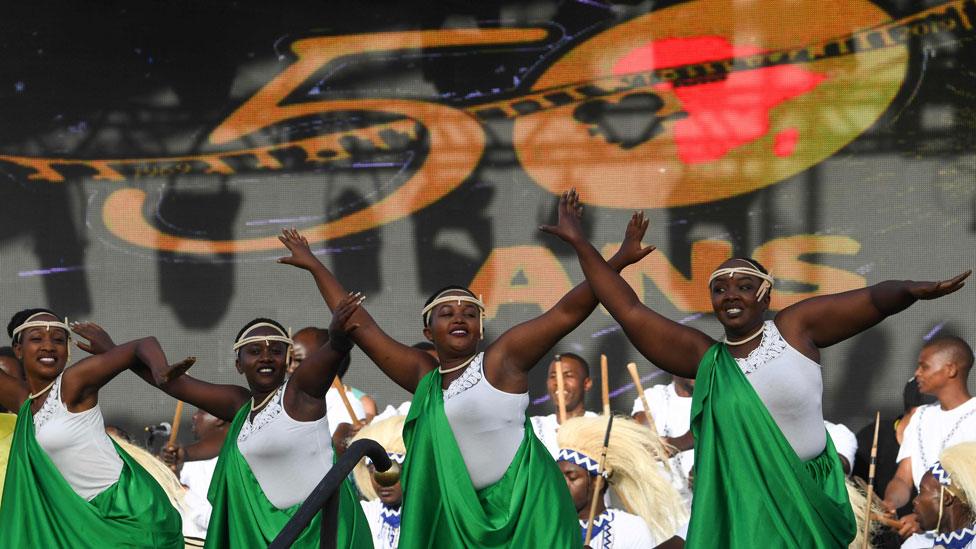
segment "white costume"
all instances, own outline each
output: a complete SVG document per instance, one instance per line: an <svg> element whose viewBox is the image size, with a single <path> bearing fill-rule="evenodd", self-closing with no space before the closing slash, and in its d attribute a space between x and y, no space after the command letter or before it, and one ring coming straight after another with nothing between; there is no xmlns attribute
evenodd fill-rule
<svg viewBox="0 0 976 549"><path fill-rule="evenodd" d="M374 422L384 420L396 416L404 416L408 415L411 403L411 401L405 401L397 407L388 404L373 420Z"/></svg>
<svg viewBox="0 0 976 549"><path fill-rule="evenodd" d="M340 423L347 423L351 425L352 421L338 391L334 388L330 387L326 394L326 410L330 434L334 433ZM346 395L358 419L365 420L366 414L360 400L354 396L351 391L346 391Z"/></svg>
<svg viewBox="0 0 976 549"><path fill-rule="evenodd" d="M105 429L104 421L99 405L83 412L75 413L68 411L61 399L60 389L63 373L54 382L43 405L33 417L37 442L49 457L64 478L76 493L88 502L117 482L123 467L123 463Z"/></svg>
<svg viewBox="0 0 976 549"><path fill-rule="evenodd" d="M324 416L319 420L303 422L292 419L285 410L282 402L287 382L280 386L269 403L254 416L253 421L249 416L242 426L237 441L239 449L269 501L279 509L286 509L298 503L303 502L332 467L333 453L328 416Z"/></svg>
<svg viewBox="0 0 976 549"><path fill-rule="evenodd" d="M654 540L645 522L639 517L617 509L607 509L602 514L595 518L591 534L590 547L594 549L647 549L655 546L667 540ZM579 520L584 538L587 527L587 521Z"/></svg>
<svg viewBox="0 0 976 549"><path fill-rule="evenodd" d="M525 412L529 403L528 393L514 394L502 391L492 386L484 376L483 367L484 353L480 353L444 391L444 411L451 427L475 489L479 490L498 482L510 466L524 437Z"/></svg>
<svg viewBox="0 0 976 549"><path fill-rule="evenodd" d="M545 416L534 416L530 418L534 433L550 452L555 459L559 452L559 447L557 441L557 434L559 426L556 414L550 414ZM599 417L596 413L589 411L585 411L583 417Z"/></svg>
<svg viewBox="0 0 976 549"><path fill-rule="evenodd" d="M673 382L666 385L656 385L644 391L659 437L679 437L689 432L692 397L683 397L678 395ZM670 467L674 474L672 478L675 488L679 490L686 502L690 504L691 494L688 479L694 464L694 449L689 449L678 453L670 459ZM634 404L631 415L644 411L642 399L636 398Z"/></svg>
<svg viewBox="0 0 976 549"><path fill-rule="evenodd" d="M400 530L400 508L390 508L383 504L380 499L360 502L367 520L374 540L373 545L375 549L395 549L398 545Z"/></svg>
<svg viewBox="0 0 976 549"><path fill-rule="evenodd" d="M849 467L853 468L854 461L858 446L856 436L852 431L842 424L836 424L825 420L824 424L838 454L846 459Z"/></svg>
<svg viewBox="0 0 976 549"><path fill-rule="evenodd" d="M180 481L187 489L184 495L184 499L188 512L183 521L183 535L199 538L205 538L212 510L210 503L207 498L210 484L217 462L218 457L206 460L192 461L185 462L180 473Z"/></svg>

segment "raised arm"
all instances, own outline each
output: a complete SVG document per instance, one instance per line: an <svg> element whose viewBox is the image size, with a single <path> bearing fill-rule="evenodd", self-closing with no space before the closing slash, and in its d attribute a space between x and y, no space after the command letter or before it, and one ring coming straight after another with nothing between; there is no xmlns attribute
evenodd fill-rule
<svg viewBox="0 0 976 549"><path fill-rule="evenodd" d="M877 324L887 317L898 313L906 309L918 300L929 300L939 298L959 290L965 285L964 280L970 276L971 269L949 280L936 282L886 281L866 288L807 299L786 308L777 314L777 325L784 329L784 337L799 339L799 343L818 349L830 346L847 339Z"/></svg>
<svg viewBox="0 0 976 549"><path fill-rule="evenodd" d="M136 356L126 366L150 384L159 388L174 398L190 403L225 421L231 421L236 413L251 396L248 390L240 386L208 383L188 375L181 375L166 383L157 384L148 365L140 357ZM75 333L87 339L88 343L78 342L78 347L96 355L78 363L79 367L86 361L105 356L118 348L103 328L93 322L73 323L72 329ZM184 371L195 363L195 358L189 357L174 365L177 371ZM110 377L113 377L126 368L122 367ZM162 355L161 347L158 352Z"/></svg>
<svg viewBox="0 0 976 549"><path fill-rule="evenodd" d="M362 302L363 296L356 294L349 294L340 301L334 313L329 329L329 341L305 357L293 374L284 396L286 409L291 417L300 421L315 421L324 416L326 412L324 397L336 376L341 362L347 356L353 345L349 337L359 326L348 322Z"/></svg>
<svg viewBox="0 0 976 549"><path fill-rule="evenodd" d="M703 332L674 322L645 306L615 268L607 262L584 236L580 223L580 210L560 201L558 225L540 227L546 232L554 234L570 244L576 252L584 274L597 297L623 329L630 340L642 355L664 370L682 377L694 378L701 358L714 341ZM642 226L641 237L648 223L641 211L634 215L628 227L628 235L634 223L638 223Z"/></svg>
<svg viewBox="0 0 976 549"><path fill-rule="evenodd" d="M351 317L349 321L359 326L352 335L352 339L389 378L408 391L413 393L422 377L437 366L436 361L425 352L402 344L392 338L382 330L368 312L360 308ZM284 231L280 238L292 255L282 258L278 262L305 269L311 273L322 296L329 308L334 311L347 293L344 287L310 250L307 240L293 229Z"/></svg>

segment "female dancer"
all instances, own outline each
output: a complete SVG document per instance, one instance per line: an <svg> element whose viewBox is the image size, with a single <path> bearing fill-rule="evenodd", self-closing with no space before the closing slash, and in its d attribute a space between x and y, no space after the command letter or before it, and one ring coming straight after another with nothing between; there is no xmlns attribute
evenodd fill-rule
<svg viewBox="0 0 976 549"><path fill-rule="evenodd" d="M576 513L559 472L545 448L533 434L525 414L528 403L528 372L560 339L578 326L596 307L596 298L585 282L566 294L554 307L537 318L511 328L479 353L484 305L467 288L448 287L432 295L422 312L424 336L434 344L438 358L390 338L363 309L351 319L360 325L351 337L394 382L415 395L404 429L407 456L402 479L404 494L400 547L580 547ZM346 292L333 274L318 261L303 237L291 229L280 238L292 255L278 261L310 271L326 303L334 309ZM621 250L609 262L618 270L650 253L639 246L643 228L632 222Z"/></svg>
<svg viewBox="0 0 976 549"><path fill-rule="evenodd" d="M333 454L324 398L341 361L353 346L346 336L346 330L356 330L356 325L346 324L361 302L360 295L347 295L340 299L330 327L331 338L327 344L308 354L289 379L285 380L292 341L283 327L273 320L261 318L250 321L239 333L233 348L237 352L236 369L245 376L249 387L208 383L186 375L158 386L173 397L192 404L223 420L231 422L211 483L208 498L213 506L205 547L263 547L269 545L332 466ZM372 547L370 530L348 482L341 487L338 547ZM320 536L318 515L295 543L294 547L318 547Z"/></svg>
<svg viewBox="0 0 976 549"><path fill-rule="evenodd" d="M919 299L936 299L960 289L970 271L944 282L887 281L867 288L804 300L779 312L773 321L765 321L773 279L754 259L732 259L723 263L712 275L709 286L714 313L726 331L721 344L698 330L670 321L646 307L614 269L610 268L586 239L580 227L580 207L573 195L560 202L558 225L540 227L573 245L586 277L602 303L622 327L636 348L659 367L682 377L697 378L692 408L692 427L696 450L694 495L688 543L691 547L708 546L718 533L729 547L752 547L759 538L771 545L810 547L846 546L854 536L855 521L848 502L840 463L823 426L820 349L838 343L909 307ZM642 226L648 224L639 212Z"/></svg>
<svg viewBox="0 0 976 549"><path fill-rule="evenodd" d="M135 366L147 377L163 382L182 373L192 360L170 367L158 342L151 337L130 342L82 360L70 368L65 368L70 357L71 329L48 309L28 309L15 314L8 327L16 356L22 361L27 381L0 373L0 403L18 412L0 510L0 547L183 547L180 516L156 481L130 456L109 439L98 403L98 391L122 371ZM76 324L73 331L87 338L86 324ZM84 351L97 351L89 344L77 343Z"/></svg>

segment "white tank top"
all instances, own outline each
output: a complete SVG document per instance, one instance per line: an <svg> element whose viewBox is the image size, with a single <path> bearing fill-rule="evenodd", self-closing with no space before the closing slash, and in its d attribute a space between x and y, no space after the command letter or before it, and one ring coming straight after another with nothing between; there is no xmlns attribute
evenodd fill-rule
<svg viewBox="0 0 976 549"><path fill-rule="evenodd" d="M279 509L286 509L304 501L332 467L333 452L327 414L318 420L305 422L292 419L283 408L283 397L287 381L277 391L271 402L256 414L252 421L250 417L243 424L237 439L239 449L269 501Z"/></svg>
<svg viewBox="0 0 976 549"><path fill-rule="evenodd" d="M502 391L492 386L485 377L483 371L484 353L480 353L465 370L444 392L444 410L460 450L473 485L476 490L489 486L499 481L510 465L524 437L525 413L529 403L528 393L514 394Z"/></svg>
<svg viewBox="0 0 976 549"><path fill-rule="evenodd" d="M67 410L61 399L60 387L63 373L57 378L40 410L33 417L36 440L74 491L85 500L90 501L118 481L123 465L122 461L105 430L104 420L98 405L86 411L74 413Z"/></svg>
<svg viewBox="0 0 976 549"><path fill-rule="evenodd" d="M789 345L780 333L773 321L765 321L761 344L745 358L736 360L778 426L801 460L810 460L820 455L826 446L826 430L823 422L822 401L823 387L821 366Z"/></svg>

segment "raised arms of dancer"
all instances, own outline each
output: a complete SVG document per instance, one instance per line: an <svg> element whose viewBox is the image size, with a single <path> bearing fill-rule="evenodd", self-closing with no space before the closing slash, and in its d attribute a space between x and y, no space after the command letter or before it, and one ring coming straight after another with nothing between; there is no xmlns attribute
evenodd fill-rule
<svg viewBox="0 0 976 549"><path fill-rule="evenodd" d="M497 388L507 392L516 393L526 392L528 385L528 372L561 339L577 327L593 312L598 302L588 282L584 281L564 296L550 309L538 317L515 326L506 331L487 347L485 354L485 371L490 383ZM645 257L654 248L642 248L640 243L647 225L640 223L635 216L628 225L624 241L619 251L606 262L615 273ZM564 193L560 200L559 208L581 208L574 190Z"/></svg>
<svg viewBox="0 0 976 549"><path fill-rule="evenodd" d="M949 280L934 282L922 282L889 280L861 289L806 299L782 310L777 316L777 324L789 342L804 354L819 362L819 348L828 347L851 337L906 309L918 300L929 300L939 298L961 289L965 285L964 280L971 275L971 269Z"/></svg>
<svg viewBox="0 0 976 549"><path fill-rule="evenodd" d="M350 324L349 320L359 308L363 298L357 294L348 294L339 303L335 310L329 329L329 339L327 343L307 355L292 375L284 396L284 404L289 416L298 421L312 421L320 419L326 413L324 397L336 376L341 362L351 349L353 344L349 336L358 328L358 324Z"/></svg>
<svg viewBox="0 0 976 549"><path fill-rule="evenodd" d="M436 360L425 352L400 343L384 332L365 309L359 308L354 312L349 321L359 326L350 337L393 381L411 393L415 391L420 380L430 371L437 367ZM293 229L284 231L280 239L290 252L291 256L280 258L279 262L310 271L323 298L331 310L335 311L348 292L329 270L325 267L311 251L307 239Z"/></svg>
<svg viewBox="0 0 976 549"><path fill-rule="evenodd" d="M561 238L574 248L585 276L596 296L620 325L639 352L660 368L683 377L694 378L701 358L714 341L701 331L676 323L645 306L633 290L613 267L606 262L600 254L585 237L580 222L581 212L575 192L569 200L560 202L558 224L554 226L544 226L540 228ZM634 215L628 227L628 234L635 223L641 227L641 237L649 224L641 211ZM649 246L642 251L643 255L649 254L655 247Z"/></svg>

